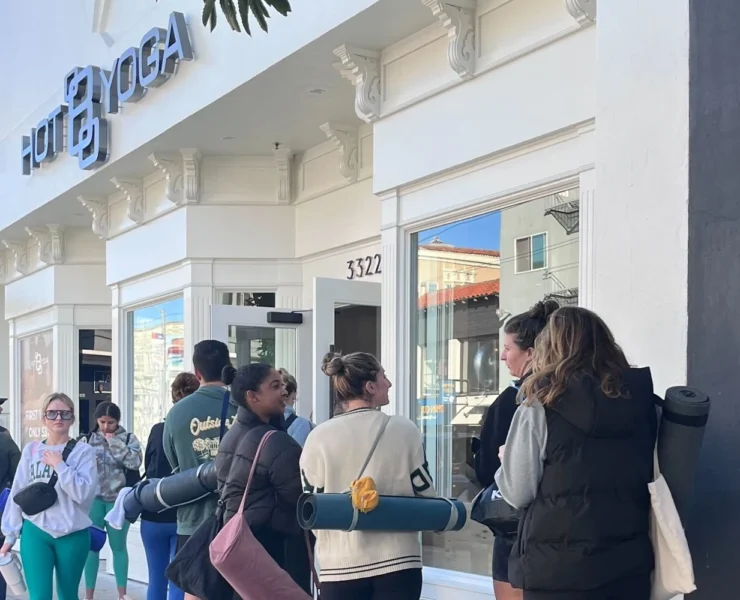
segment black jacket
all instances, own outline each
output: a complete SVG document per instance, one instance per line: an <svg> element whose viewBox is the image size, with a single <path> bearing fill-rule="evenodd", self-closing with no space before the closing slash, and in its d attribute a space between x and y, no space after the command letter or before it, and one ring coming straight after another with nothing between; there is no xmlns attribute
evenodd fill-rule
<svg viewBox="0 0 740 600"><path fill-rule="evenodd" d="M547 437L543 473L538 494L520 522L517 542L511 557L509 575L513 586L532 591L572 592L598 589L626 578L647 575L652 571L654 562L649 532L650 497L647 484L653 479L653 453L657 432L657 419L650 369L631 369L623 376L631 398L609 398L601 392L599 382L588 376L573 379L563 396L550 407L546 407Z"/></svg>
<svg viewBox="0 0 740 600"><path fill-rule="evenodd" d="M475 470L479 483L484 489L493 483L495 474L501 465L499 454L500 446L504 445L515 413L518 407L517 400L518 388L523 380L516 382L516 387L510 386L503 390L486 411L482 425L480 440L480 448L475 457Z"/></svg>
<svg viewBox="0 0 740 600"><path fill-rule="evenodd" d="M21 451L6 428L0 426L0 489L7 487L11 487L21 455Z"/></svg>
<svg viewBox="0 0 740 600"><path fill-rule="evenodd" d="M253 482L246 501L244 513L251 530L276 562L288 571L297 583L306 589L310 584L310 571L302 531L298 524L296 515L298 499L302 492L299 463L302 448L284 429L284 419L276 419L269 424L262 421L250 411L240 406L234 423L221 442L216 460L216 467L219 489L224 507L224 522L228 521L238 510L248 479L255 454L262 438L269 430L277 430L264 446L258 462Z"/></svg>
<svg viewBox="0 0 740 600"><path fill-rule="evenodd" d="M147 442L144 460L145 468L145 477L148 479L155 479L167 477L172 473L172 468L165 454L163 444L164 422L154 425L150 431L149 437ZM141 516L142 520L161 523L165 522L172 523L176 522L177 514L177 509L175 508L159 513L143 512Z"/></svg>

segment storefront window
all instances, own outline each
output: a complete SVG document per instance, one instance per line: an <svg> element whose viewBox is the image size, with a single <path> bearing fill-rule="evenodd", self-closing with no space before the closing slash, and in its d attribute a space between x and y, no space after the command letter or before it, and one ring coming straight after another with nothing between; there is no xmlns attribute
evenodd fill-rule
<svg viewBox="0 0 740 600"><path fill-rule="evenodd" d="M144 444L147 440L152 426L163 420L171 405L170 385L175 376L184 370L184 302L181 297L129 312L129 339L131 344L133 405L133 432Z"/></svg>
<svg viewBox="0 0 740 600"><path fill-rule="evenodd" d="M507 319L526 310L534 303L545 298L554 298L563 305L577 303L579 242L578 225L578 190L574 189L526 203L434 228L415 235L417 301L415 331L416 342L415 417L423 434L428 462L439 494L459 499L469 504L481 488L474 471L472 441L480 435L483 418L487 409L513 378L500 360L501 331ZM425 565L487 576L491 575L493 536L488 529L472 521L460 532L441 534L423 533L423 557Z"/></svg>
<svg viewBox="0 0 740 600"><path fill-rule="evenodd" d="M48 330L20 339L21 392L21 421L22 425L21 440L21 448L30 441L46 439L47 432L43 419L43 404L45 400L53 391L53 330Z"/></svg>

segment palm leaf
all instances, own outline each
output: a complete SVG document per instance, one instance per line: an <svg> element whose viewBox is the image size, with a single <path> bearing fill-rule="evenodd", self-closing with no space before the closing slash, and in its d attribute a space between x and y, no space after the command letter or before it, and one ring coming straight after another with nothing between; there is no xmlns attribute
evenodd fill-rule
<svg viewBox="0 0 740 600"><path fill-rule="evenodd" d="M273 8L283 16L286 16L292 11L289 0L264 0L267 5Z"/></svg>
<svg viewBox="0 0 740 600"><path fill-rule="evenodd" d="M210 30L213 31L217 24L217 14L215 4L217 0L204 0L204 6L202 16L202 21L204 26L207 26L210 22Z"/></svg>
<svg viewBox="0 0 740 600"><path fill-rule="evenodd" d="M249 21L249 4L248 0L238 0L238 6L242 24L245 32L251 36L251 31Z"/></svg>
<svg viewBox="0 0 740 600"><path fill-rule="evenodd" d="M220 0L221 9L225 16L229 24L233 31L239 32L241 31L235 6L233 0Z"/></svg>
<svg viewBox="0 0 740 600"><path fill-rule="evenodd" d="M270 16L267 12L266 8L261 0L249 0L250 8L261 29L266 32L268 31L267 21L265 15Z"/></svg>

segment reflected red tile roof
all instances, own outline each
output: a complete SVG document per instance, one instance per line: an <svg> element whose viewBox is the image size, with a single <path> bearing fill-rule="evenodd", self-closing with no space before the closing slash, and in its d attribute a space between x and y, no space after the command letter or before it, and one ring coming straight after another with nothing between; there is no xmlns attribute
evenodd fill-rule
<svg viewBox="0 0 740 600"><path fill-rule="evenodd" d="M451 302L457 302L482 297L494 295L498 295L500 290L500 279L474 283L427 293L419 297L418 302L418 308L423 309Z"/></svg>
<svg viewBox="0 0 740 600"><path fill-rule="evenodd" d="M419 246L425 250L465 254L480 255L485 256L500 257L500 252L497 250L490 250L470 248L465 248L450 246L443 244L428 244Z"/></svg>

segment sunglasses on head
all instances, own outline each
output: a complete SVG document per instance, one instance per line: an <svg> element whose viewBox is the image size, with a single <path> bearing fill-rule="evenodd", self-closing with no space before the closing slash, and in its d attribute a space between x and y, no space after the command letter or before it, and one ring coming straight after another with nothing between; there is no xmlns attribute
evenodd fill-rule
<svg viewBox="0 0 740 600"><path fill-rule="evenodd" d="M72 420L74 415L72 410L47 410L45 413L45 418L48 420L56 420L60 418L65 421Z"/></svg>

